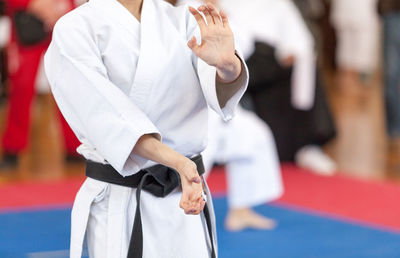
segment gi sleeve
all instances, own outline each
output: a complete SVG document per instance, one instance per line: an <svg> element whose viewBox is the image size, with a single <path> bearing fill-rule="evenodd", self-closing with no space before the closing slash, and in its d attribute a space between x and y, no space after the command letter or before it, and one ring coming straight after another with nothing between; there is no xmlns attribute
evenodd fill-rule
<svg viewBox="0 0 400 258"><path fill-rule="evenodd" d="M192 63L197 72L202 90L208 104L212 109L220 115L223 120L227 121L231 119L234 115L236 108L246 89L248 84L249 75L247 67L241 53L237 49L236 54L242 62L242 71L239 77L233 82L229 84L222 84L217 82L217 72L215 67L209 65L192 53ZM200 30L196 21L189 11L187 11L187 36L186 40L189 41L194 35L196 38L198 43L201 42L201 35ZM188 10L188 6L185 6L186 10Z"/></svg>
<svg viewBox="0 0 400 258"><path fill-rule="evenodd" d="M88 141L90 145L94 147L97 152L123 176L127 176L139 171L147 160L132 154L132 150L140 137L146 134L152 134L161 139L160 133L144 112L140 109L115 85L108 79L107 71L102 61L100 52L95 41L94 33L84 21L79 22L75 19L69 19L69 15L62 18L56 25L53 34L53 40L45 56L45 69L55 99L62 113L75 133L81 141Z"/></svg>

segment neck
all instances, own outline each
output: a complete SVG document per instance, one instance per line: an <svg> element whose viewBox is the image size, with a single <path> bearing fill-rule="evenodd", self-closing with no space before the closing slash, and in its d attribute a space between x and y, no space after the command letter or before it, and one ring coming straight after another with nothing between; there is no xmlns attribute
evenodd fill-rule
<svg viewBox="0 0 400 258"><path fill-rule="evenodd" d="M142 8L143 0L118 0L124 7L128 9L129 12L133 14L140 22L141 18L141 12Z"/></svg>

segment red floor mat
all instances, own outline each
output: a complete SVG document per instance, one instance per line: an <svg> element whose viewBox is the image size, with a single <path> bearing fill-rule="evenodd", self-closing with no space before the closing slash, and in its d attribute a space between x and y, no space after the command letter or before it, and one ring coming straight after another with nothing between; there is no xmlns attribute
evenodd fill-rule
<svg viewBox="0 0 400 258"><path fill-rule="evenodd" d="M283 169L283 175L285 187L285 194L277 203L281 205L287 205L320 212L327 214L392 228L400 231L400 184L381 182L370 182L352 179L343 176L323 177L308 173L290 164L284 164ZM22 183L0 186L0 210L21 209L58 205L71 205L78 189L84 178L77 178L57 182L41 183ZM226 188L226 182L223 168L217 168L210 174L209 185L214 194L225 194Z"/></svg>
<svg viewBox="0 0 400 258"><path fill-rule="evenodd" d="M290 204L348 218L390 227L395 229L400 230L400 184L384 182L373 182L351 179L343 176L323 177L302 171L298 168L292 165L285 165L283 168L283 174L286 192L279 202Z"/></svg>
<svg viewBox="0 0 400 258"><path fill-rule="evenodd" d="M372 182L353 179L344 176L324 177L310 173L289 164L285 164L282 166L285 191L283 197L275 203L288 206L320 212L337 217L340 217L390 228L396 230L400 230L400 184L384 182ZM209 185L213 192L219 194L225 193L226 187L225 175L222 168L217 168L215 173L211 173L209 180Z"/></svg>
<svg viewBox="0 0 400 258"><path fill-rule="evenodd" d="M5 210L24 209L45 206L51 206L55 205L60 206L67 205L71 205L79 188L83 181L83 177L79 177L79 178L60 181L40 183L36 182L28 183L20 183L0 186L0 210Z"/></svg>

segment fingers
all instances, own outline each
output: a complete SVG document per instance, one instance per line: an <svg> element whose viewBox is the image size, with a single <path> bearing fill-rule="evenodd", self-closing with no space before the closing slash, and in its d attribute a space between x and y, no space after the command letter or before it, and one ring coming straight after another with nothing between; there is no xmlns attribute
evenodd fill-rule
<svg viewBox="0 0 400 258"><path fill-rule="evenodd" d="M196 215L200 213L204 208L205 204L205 200L203 194L203 189L202 185L196 184L192 184L188 185L182 185L182 195L180 201L179 206L184 210L185 214Z"/></svg>
<svg viewBox="0 0 400 258"><path fill-rule="evenodd" d="M220 13L219 13L222 20L223 26L225 27L229 27L229 23L228 18L224 11L221 10Z"/></svg>
<svg viewBox="0 0 400 258"><path fill-rule="evenodd" d="M184 210L185 214L190 215L195 215L199 214L202 210L202 208L201 210L202 204L200 200L197 202L191 202L187 200L186 201L182 200L180 204L180 208L181 208Z"/></svg>
<svg viewBox="0 0 400 258"><path fill-rule="evenodd" d="M183 209L186 214L199 214L204 207L203 202L205 201L203 197L203 188L202 181L198 173L196 164L192 161L186 158L179 168L177 170L180 175L182 190L182 194L179 206ZM193 49L196 49L198 46L194 37L188 42L188 46Z"/></svg>
<svg viewBox="0 0 400 258"><path fill-rule="evenodd" d="M189 9L190 13L193 15L197 22L199 26L201 31L204 31L205 27L207 26L202 15L194 8L190 6Z"/></svg>
<svg viewBox="0 0 400 258"><path fill-rule="evenodd" d="M207 7L209 12L213 18L214 23L217 25L222 25L221 18L214 5L210 3L207 3Z"/></svg>
<svg viewBox="0 0 400 258"><path fill-rule="evenodd" d="M214 5L210 4L212 3L207 3L207 5L201 5L197 10L193 7L189 7L189 10L196 19L200 27L204 29L205 26L222 25L221 17ZM202 12L207 21L206 25L203 16L199 13Z"/></svg>
<svg viewBox="0 0 400 258"><path fill-rule="evenodd" d="M202 197L200 197L195 201L193 201L191 202L187 200L185 201L182 197L180 204L180 208L182 208L187 215L196 215L200 214L203 210L206 203Z"/></svg>
<svg viewBox="0 0 400 258"><path fill-rule="evenodd" d="M215 25L215 22L207 6L202 5L202 6L199 7L198 10L203 13L206 18L207 22L207 25L210 26Z"/></svg>
<svg viewBox="0 0 400 258"><path fill-rule="evenodd" d="M200 212L199 213L204 210L205 205L206 203L204 199L201 201L200 208Z"/></svg>

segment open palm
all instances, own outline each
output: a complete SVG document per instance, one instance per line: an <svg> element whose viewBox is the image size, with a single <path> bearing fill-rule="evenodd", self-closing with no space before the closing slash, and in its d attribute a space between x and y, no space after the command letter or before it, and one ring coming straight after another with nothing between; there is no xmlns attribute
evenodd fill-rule
<svg viewBox="0 0 400 258"><path fill-rule="evenodd" d="M195 18L200 28L201 34L201 45L198 44L194 36L188 43L188 45L196 55L208 64L217 68L224 67L225 64L230 62L235 55L234 37L226 15L222 10L218 13L216 9L212 4L208 3L207 5L202 5L197 10L191 6L189 9L191 13ZM205 15L205 20L200 13L201 11Z"/></svg>

